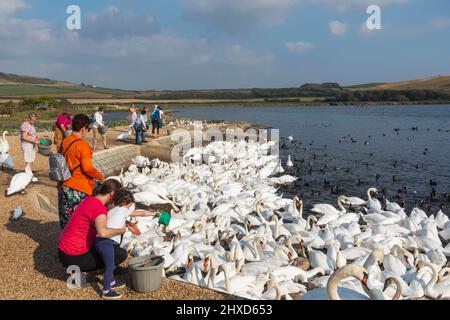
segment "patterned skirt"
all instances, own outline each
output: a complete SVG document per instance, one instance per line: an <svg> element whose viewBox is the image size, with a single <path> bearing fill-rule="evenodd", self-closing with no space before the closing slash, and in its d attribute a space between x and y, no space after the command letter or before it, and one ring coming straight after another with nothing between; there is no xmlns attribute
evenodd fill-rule
<svg viewBox="0 0 450 320"><path fill-rule="evenodd" d="M88 195L84 193L70 188L63 185L58 187L58 210L59 212L60 228L62 232L68 223L71 217L78 206L84 199L88 197Z"/></svg>

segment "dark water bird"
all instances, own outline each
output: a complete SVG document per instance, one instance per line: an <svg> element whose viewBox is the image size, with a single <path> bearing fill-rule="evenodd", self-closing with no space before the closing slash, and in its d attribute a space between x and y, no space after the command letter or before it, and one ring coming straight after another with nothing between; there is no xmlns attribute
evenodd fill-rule
<svg viewBox="0 0 450 320"><path fill-rule="evenodd" d="M437 186L437 182L436 182L431 179L429 181L430 186Z"/></svg>

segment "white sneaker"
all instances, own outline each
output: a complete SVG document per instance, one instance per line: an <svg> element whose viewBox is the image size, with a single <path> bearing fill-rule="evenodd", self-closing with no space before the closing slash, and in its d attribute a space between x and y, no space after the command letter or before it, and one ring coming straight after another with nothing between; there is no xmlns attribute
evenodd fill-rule
<svg viewBox="0 0 450 320"><path fill-rule="evenodd" d="M36 182L40 181L35 177L33 177L32 180L32 182L36 183Z"/></svg>

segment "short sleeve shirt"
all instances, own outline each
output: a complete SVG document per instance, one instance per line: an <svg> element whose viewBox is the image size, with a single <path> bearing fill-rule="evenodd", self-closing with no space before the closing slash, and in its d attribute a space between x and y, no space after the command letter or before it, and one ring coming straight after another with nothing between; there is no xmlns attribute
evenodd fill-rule
<svg viewBox="0 0 450 320"><path fill-rule="evenodd" d="M61 236L58 248L65 253L73 256L87 254L94 245L94 244L97 233L95 222L96 218L101 215L107 215L107 208L95 197L91 196L82 201L81 203L77 208L70 219Z"/></svg>

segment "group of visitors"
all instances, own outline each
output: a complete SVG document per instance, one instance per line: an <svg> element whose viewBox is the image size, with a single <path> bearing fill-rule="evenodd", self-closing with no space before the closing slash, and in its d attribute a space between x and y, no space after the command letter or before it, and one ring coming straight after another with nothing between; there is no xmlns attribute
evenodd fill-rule
<svg viewBox="0 0 450 320"><path fill-rule="evenodd" d="M72 110L67 110L58 117L55 124L55 134L54 141L58 152L64 155L67 165L71 172L71 178L58 184L58 209L61 234L58 246L59 259L64 267L78 266L81 272L89 272L104 269L103 294L103 299L120 299L122 295L117 291L126 285L114 279L114 269L127 259L127 250L120 248L121 236L128 230L137 234L136 226L127 222L127 217L146 216L154 216L155 213L135 210L133 195L116 180L106 180L102 173L93 166L93 149L86 139L88 133L94 130L94 145L98 133L102 138L105 149L106 141L104 133L100 128L104 126L103 118L104 108L99 108L96 114L92 117L82 114L77 114L72 118ZM36 132L37 113L30 113L26 122L21 125L21 143L26 166L30 167L35 160L36 150L34 150L42 137ZM136 123L143 124L142 128L148 128L148 108L144 108L135 122L136 132L140 133L141 141L145 141L144 136Z"/></svg>
<svg viewBox="0 0 450 320"><path fill-rule="evenodd" d="M148 130L152 127L152 135L156 135L158 138L160 134L160 130L164 125L164 113L162 107L158 105L156 105L151 113L149 111L150 107L143 107L140 111L134 104L129 107L130 120L130 124L129 126L134 132L136 138L134 143L137 145L147 142L147 134Z"/></svg>
<svg viewBox="0 0 450 320"><path fill-rule="evenodd" d="M126 219L130 216L152 216L156 214L145 211L134 211L134 196L117 181L112 179L104 181L105 177L93 166L93 151L89 144L84 138L91 129L91 122L88 116L80 114L74 117L72 121L72 134L63 141L62 148L67 163L72 173L72 177L58 186L58 205L61 235L58 247L59 258L64 267L78 266L81 272L89 272L104 269L103 294L103 299L120 299L122 295L117 290L126 286L114 278L114 268L125 261L128 255L125 249L120 248L121 236L128 230L135 232L133 225L126 225Z"/></svg>

